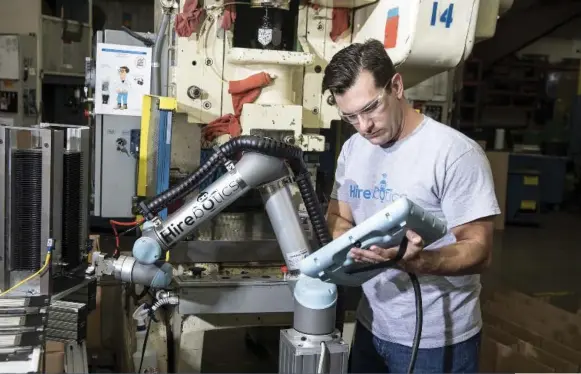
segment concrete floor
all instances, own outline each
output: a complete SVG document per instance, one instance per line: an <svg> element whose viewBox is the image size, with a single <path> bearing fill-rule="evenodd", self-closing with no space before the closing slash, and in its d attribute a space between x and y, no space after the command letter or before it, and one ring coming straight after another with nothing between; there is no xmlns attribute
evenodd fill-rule
<svg viewBox="0 0 581 374"><path fill-rule="evenodd" d="M581 284L578 280L577 272L581 265L581 216L558 212L543 215L540 227L530 227L508 226L502 231L497 231L495 235L493 262L491 268L482 278L484 289L501 288L510 288L531 294L540 293L561 293L562 296L555 297L550 301L560 307L575 312L581 306L578 300L581 293ZM239 372L277 372L277 357L270 356L263 350L248 345L245 341L245 330L211 332L206 334L204 346L203 372ZM105 236L102 240L102 247L106 248L112 245L112 238ZM276 345L277 330L274 329L268 333L273 336L269 341ZM131 238L126 238L123 247L127 249L131 248Z"/></svg>

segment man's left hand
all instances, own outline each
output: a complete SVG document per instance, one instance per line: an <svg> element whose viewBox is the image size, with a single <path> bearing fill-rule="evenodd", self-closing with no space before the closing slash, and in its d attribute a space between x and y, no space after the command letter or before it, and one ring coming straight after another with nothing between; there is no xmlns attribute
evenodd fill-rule
<svg viewBox="0 0 581 374"><path fill-rule="evenodd" d="M424 248L424 241L418 234L410 230L405 233L408 240L406 251L403 257L397 264L401 269L410 272L417 272L419 265L419 254ZM399 250L399 247L387 248L381 248L377 246L372 246L368 249L352 248L350 254L355 261L361 263L369 263L373 264L387 261L396 257Z"/></svg>

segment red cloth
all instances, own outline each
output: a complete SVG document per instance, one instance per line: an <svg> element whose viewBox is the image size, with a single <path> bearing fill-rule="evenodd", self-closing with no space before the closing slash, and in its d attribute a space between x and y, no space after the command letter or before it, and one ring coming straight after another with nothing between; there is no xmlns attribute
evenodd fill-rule
<svg viewBox="0 0 581 374"><path fill-rule="evenodd" d="M222 18L221 27L225 30L230 30L234 24L236 19L236 10L235 5L227 5L225 8Z"/></svg>
<svg viewBox="0 0 581 374"><path fill-rule="evenodd" d="M272 78L267 73L261 72L242 80L229 82L229 92L232 98L232 102L234 110L234 114L227 114L213 121L203 128L203 138L207 141L211 141L221 135L229 134L233 137L238 137L241 133L241 128L239 119L241 115L243 106L245 104L254 102L260 94L263 87L267 86L272 82Z"/></svg>
<svg viewBox="0 0 581 374"><path fill-rule="evenodd" d="M204 12L204 8L198 8L198 0L186 0L183 9L182 13L176 14L175 25L175 29L178 36L183 37L188 37L198 30L199 25Z"/></svg>
<svg viewBox="0 0 581 374"><path fill-rule="evenodd" d="M330 38L334 43L344 32L350 28L350 9L346 8L334 8L332 14L332 28L330 34Z"/></svg>

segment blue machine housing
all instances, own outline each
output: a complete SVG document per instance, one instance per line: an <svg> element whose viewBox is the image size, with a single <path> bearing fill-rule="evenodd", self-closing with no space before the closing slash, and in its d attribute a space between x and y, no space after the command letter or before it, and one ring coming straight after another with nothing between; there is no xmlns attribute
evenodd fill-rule
<svg viewBox="0 0 581 374"><path fill-rule="evenodd" d="M408 229L412 230L422 237L426 247L444 237L448 230L445 222L426 211L405 197L397 200L317 251L313 253L301 261L300 270L302 274L340 285L351 286L359 286L385 270L385 268L371 270L358 273L350 274L353 269L361 268L368 265L355 264L348 253L352 247L367 249L374 245L385 248L398 247Z"/></svg>

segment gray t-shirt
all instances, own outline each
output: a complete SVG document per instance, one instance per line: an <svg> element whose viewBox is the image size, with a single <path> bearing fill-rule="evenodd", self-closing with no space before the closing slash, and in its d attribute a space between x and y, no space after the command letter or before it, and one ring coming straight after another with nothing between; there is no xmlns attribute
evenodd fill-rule
<svg viewBox="0 0 581 374"><path fill-rule="evenodd" d="M478 144L459 132L426 116L421 125L409 136L388 148L373 145L359 134L355 134L343 145L338 161L332 198L349 204L356 224L363 221L391 202L405 196L428 211L446 221L449 229L484 217L500 214L489 163L483 150ZM479 275L453 277L433 276L420 276L424 316L420 348L433 348L458 343L468 339L478 333L482 325L479 300L481 286ZM390 269L363 284L364 295L357 311L357 319L378 338L407 346L412 344L415 326L415 307L413 290L407 274L399 270ZM428 249L455 242L455 236L449 232L446 237Z"/></svg>

